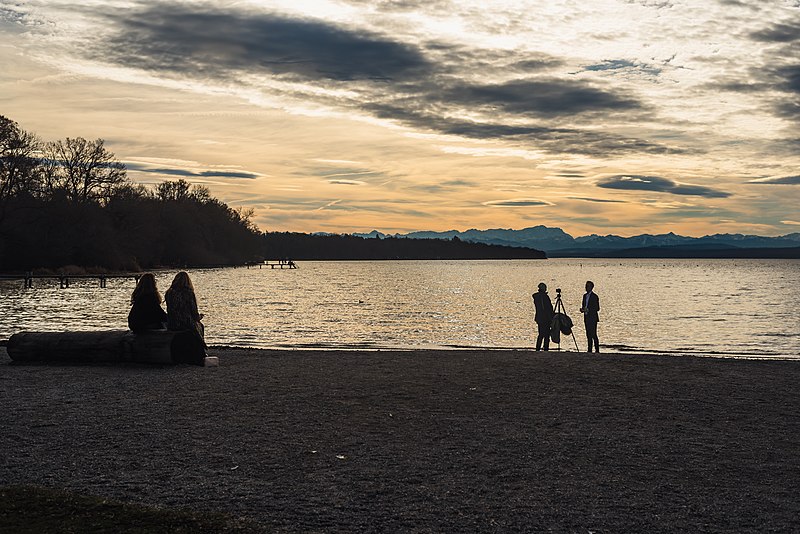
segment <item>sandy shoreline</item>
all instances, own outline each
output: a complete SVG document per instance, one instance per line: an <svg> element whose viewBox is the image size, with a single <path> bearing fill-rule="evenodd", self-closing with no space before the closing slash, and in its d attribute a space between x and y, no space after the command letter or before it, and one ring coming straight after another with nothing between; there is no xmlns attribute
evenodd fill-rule
<svg viewBox="0 0 800 534"><path fill-rule="evenodd" d="M0 484L38 484L149 504L223 511L257 520L268 531L436 531L678 532L797 531L800 527L800 362L608 354L536 353L525 351L274 351L217 348L221 367L206 369L191 367L10 365L4 348L0 348L0 399L4 407Z"/></svg>

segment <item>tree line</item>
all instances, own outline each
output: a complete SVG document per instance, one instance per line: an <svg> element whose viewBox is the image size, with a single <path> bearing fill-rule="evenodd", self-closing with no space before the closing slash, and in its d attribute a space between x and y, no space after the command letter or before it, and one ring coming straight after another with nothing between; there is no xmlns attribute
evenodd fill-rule
<svg viewBox="0 0 800 534"><path fill-rule="evenodd" d="M164 267L235 265L265 259L323 260L418 259L484 259L543 258L545 253L532 249L472 243L459 240L386 238L369 239L348 235L326 235L280 232L262 233L252 221L253 209L234 209L210 195L208 188L191 184L185 180L165 181L152 188L134 183L127 176L125 166L106 148L103 139L89 140L79 137L46 142L0 114L0 272L58 269L70 266L101 271L135 271Z"/></svg>
<svg viewBox="0 0 800 534"><path fill-rule="evenodd" d="M411 260L460 259L542 259L546 257L544 252L529 248L507 246L468 242L455 237L451 239L418 239L393 237L377 238L366 238L350 235L324 235L282 232L266 232L264 236L265 249L276 259L308 260L381 260L388 259Z"/></svg>
<svg viewBox="0 0 800 534"><path fill-rule="evenodd" d="M0 115L0 271L29 270L35 268L56 268L72 265L109 270L137 270L163 267L239 264L264 257L261 233L251 220L253 212L247 209L234 209L210 195L208 188L191 184L184 180L162 182L153 188L133 183L127 176L125 166L106 148L103 139L89 140L80 137L44 142L9 119Z"/></svg>

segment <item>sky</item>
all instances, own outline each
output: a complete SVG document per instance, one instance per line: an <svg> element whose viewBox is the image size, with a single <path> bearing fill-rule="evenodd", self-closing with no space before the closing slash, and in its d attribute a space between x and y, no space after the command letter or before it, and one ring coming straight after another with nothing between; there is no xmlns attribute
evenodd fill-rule
<svg viewBox="0 0 800 534"><path fill-rule="evenodd" d="M71 137L100 138L127 168L130 179L147 185L180 178L208 187L213 195L234 207L253 207L255 223L264 231L335 232L402 232L557 226L573 235L667 233L697 236L716 233L782 235L800 231L800 0L702 0L482 1L416 0L138 1L0 0L0 113L47 141Z"/></svg>

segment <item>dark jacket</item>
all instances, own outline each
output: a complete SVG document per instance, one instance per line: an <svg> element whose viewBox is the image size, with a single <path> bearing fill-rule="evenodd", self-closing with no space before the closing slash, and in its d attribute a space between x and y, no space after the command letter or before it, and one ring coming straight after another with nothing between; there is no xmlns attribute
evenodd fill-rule
<svg viewBox="0 0 800 534"><path fill-rule="evenodd" d="M584 303L586 300L586 294L584 294L581 305L581 310L584 315L584 322L595 323L599 322L599 312L600 308L599 301L599 297L593 292L589 294L588 304L584 307Z"/></svg>
<svg viewBox="0 0 800 534"><path fill-rule="evenodd" d="M144 295L135 301L132 306L128 316L128 325L131 330L136 333L144 331L162 329L167 321L167 315L154 295Z"/></svg>
<svg viewBox="0 0 800 534"><path fill-rule="evenodd" d="M550 326L554 313L553 305L550 298L546 292L540 291L533 294L533 298L535 307L535 319L534 317L535 323Z"/></svg>

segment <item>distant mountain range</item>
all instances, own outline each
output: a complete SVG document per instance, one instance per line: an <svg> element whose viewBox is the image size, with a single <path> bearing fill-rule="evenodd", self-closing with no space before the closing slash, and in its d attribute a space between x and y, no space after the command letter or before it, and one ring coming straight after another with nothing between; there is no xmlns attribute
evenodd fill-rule
<svg viewBox="0 0 800 534"><path fill-rule="evenodd" d="M384 234L375 230L367 234L353 234L363 238L392 237L418 239L451 239L455 237L464 241L518 247L532 248L545 251L550 257L768 257L793 258L800 257L800 232L777 237L736 234L717 234L694 238L671 233L657 235L645 234L629 237L622 237L615 235L592 235L573 237L559 228L548 227L540 225L519 230L507 229L469 230L462 232L454 230L442 232L422 231L405 234Z"/></svg>

